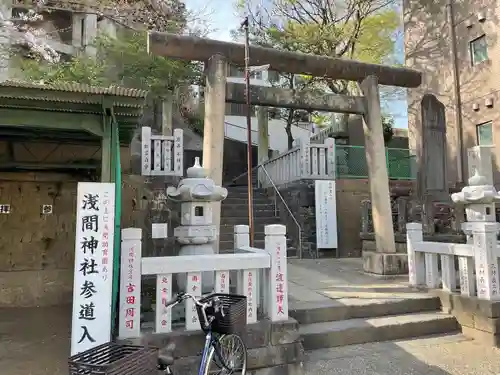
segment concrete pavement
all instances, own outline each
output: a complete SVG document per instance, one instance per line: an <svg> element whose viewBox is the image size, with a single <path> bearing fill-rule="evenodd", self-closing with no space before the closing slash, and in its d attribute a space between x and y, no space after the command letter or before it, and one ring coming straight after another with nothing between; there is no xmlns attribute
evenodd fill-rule
<svg viewBox="0 0 500 375"><path fill-rule="evenodd" d="M491 375L500 373L500 350L479 344L460 335L450 335L411 340L354 345L337 348L316 350L307 353L304 366L306 375L464 375Z"/></svg>
<svg viewBox="0 0 500 375"><path fill-rule="evenodd" d="M414 339L371 343L307 351L304 365L305 375L487 375L500 374L500 350L482 345L459 334L453 334ZM330 259L314 260L289 260L289 285L290 307L318 306L328 304L340 304L349 306L387 302L404 299L419 299L429 297L425 294L408 289L407 276L386 278L371 276L363 273L360 259Z"/></svg>

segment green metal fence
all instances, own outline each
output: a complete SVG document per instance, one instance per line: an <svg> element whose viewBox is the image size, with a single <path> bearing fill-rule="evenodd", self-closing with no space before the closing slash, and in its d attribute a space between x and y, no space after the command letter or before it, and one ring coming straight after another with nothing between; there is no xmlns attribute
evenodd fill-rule
<svg viewBox="0 0 500 375"><path fill-rule="evenodd" d="M368 178L368 173L365 150L363 146L341 145L336 145L336 156L337 178ZM409 149L386 148L386 159L389 177L390 179L401 180L411 180L415 179L415 156L411 154Z"/></svg>

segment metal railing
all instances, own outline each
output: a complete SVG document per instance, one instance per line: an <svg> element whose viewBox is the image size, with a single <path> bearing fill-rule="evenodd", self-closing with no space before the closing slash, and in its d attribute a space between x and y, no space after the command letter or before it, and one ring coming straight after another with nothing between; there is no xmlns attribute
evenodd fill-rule
<svg viewBox="0 0 500 375"><path fill-rule="evenodd" d="M361 179L368 178L368 168L365 149L363 146L345 145L336 145L335 155L336 175L338 179ZM414 180L416 171L415 156L411 154L411 150L399 148L385 148L388 174L389 179L398 180Z"/></svg>
<svg viewBox="0 0 500 375"><path fill-rule="evenodd" d="M276 196L278 196L283 204L285 208L290 216L296 227L298 232L298 245L297 254L299 259L301 259L303 254L302 243L302 230L300 225L282 195L266 169L262 163L252 168L252 174L257 171L261 168L268 179L274 191L274 203L275 215L278 213L277 206ZM229 185L231 185L248 174L248 170L232 180ZM254 173L258 177L258 173ZM261 182L257 180L258 184Z"/></svg>

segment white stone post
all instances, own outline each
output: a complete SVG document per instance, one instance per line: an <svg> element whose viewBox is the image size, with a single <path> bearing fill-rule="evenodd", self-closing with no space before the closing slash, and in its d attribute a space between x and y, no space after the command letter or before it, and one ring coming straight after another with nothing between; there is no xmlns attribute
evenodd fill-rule
<svg viewBox="0 0 500 375"><path fill-rule="evenodd" d="M149 176L151 173L152 148L151 141L151 127L142 127L141 146L142 146L141 155L141 174L144 176Z"/></svg>
<svg viewBox="0 0 500 375"><path fill-rule="evenodd" d="M238 249L242 247L248 247L250 246L249 237L249 226L247 225L235 225L234 228L234 249Z"/></svg>
<svg viewBox="0 0 500 375"><path fill-rule="evenodd" d="M257 310L261 303L260 299L261 291L261 280L263 280L261 273L264 270L251 269L247 269L249 270L237 271L237 289L238 293L247 296L247 323L255 323L257 320ZM234 247L235 251L240 248L249 246L249 225L236 225L234 228Z"/></svg>
<svg viewBox="0 0 500 375"><path fill-rule="evenodd" d="M141 293L141 248L142 230L139 228L126 228L121 231L121 258L119 308L119 337L122 339L129 338L140 337Z"/></svg>
<svg viewBox="0 0 500 375"><path fill-rule="evenodd" d="M325 142L325 144L327 147L327 172L328 176L332 179L336 179L336 154L335 139L333 138L327 138Z"/></svg>
<svg viewBox="0 0 500 375"><path fill-rule="evenodd" d="M245 225L236 225L234 228L234 243L233 241L234 251L246 246L246 247L250 246L249 239L249 226ZM236 288L237 294L244 295L244 289L243 270L238 270L235 272L236 276Z"/></svg>
<svg viewBox="0 0 500 375"><path fill-rule="evenodd" d="M174 176L183 176L184 172L184 165L183 163L184 159L183 144L184 146L183 137L183 129L174 129L173 133L174 139L173 159L174 163Z"/></svg>
<svg viewBox="0 0 500 375"><path fill-rule="evenodd" d="M476 295L476 286L474 272L474 257L458 257L459 266L459 270L460 288L461 295L467 296L471 297ZM462 223L462 230L466 236L467 244L473 245L472 229L470 228L468 223Z"/></svg>
<svg viewBox="0 0 500 375"><path fill-rule="evenodd" d="M310 155L310 146L309 139L303 140L304 139L299 139L300 155L300 177L303 178L309 178L311 174Z"/></svg>
<svg viewBox="0 0 500 375"><path fill-rule="evenodd" d="M265 250L271 255L271 266L266 280L268 291L268 301L267 312L271 321L279 321L288 320L288 294L286 244L286 226L277 224L275 225L269 225L265 226Z"/></svg>
<svg viewBox="0 0 500 375"><path fill-rule="evenodd" d="M424 254L421 252L416 252L414 248L415 242L423 242L423 231L421 223L409 223L406 225L407 235L407 245L408 259L409 281L410 286L417 286L425 284L425 265Z"/></svg>
<svg viewBox="0 0 500 375"><path fill-rule="evenodd" d="M497 243L498 223L494 222L486 222L482 223L475 223L472 228L474 256L476 273L477 293L478 298L489 300L499 300L499 277L498 272Z"/></svg>

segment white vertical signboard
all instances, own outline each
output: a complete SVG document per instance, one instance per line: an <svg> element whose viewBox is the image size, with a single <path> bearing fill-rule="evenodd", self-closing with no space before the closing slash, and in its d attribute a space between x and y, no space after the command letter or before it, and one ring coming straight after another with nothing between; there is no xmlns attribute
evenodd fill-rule
<svg viewBox="0 0 500 375"><path fill-rule="evenodd" d="M72 330L71 335L71 356L110 341L111 331L111 316L113 269L113 249L115 202L115 183L94 183L78 183L75 253L75 265L73 295Z"/></svg>
<svg viewBox="0 0 500 375"><path fill-rule="evenodd" d="M123 338L140 337L140 307L141 285L141 259L142 253L141 244L142 232L140 228L127 228L122 230L121 255L120 285L119 306L120 311L119 320L119 337Z"/></svg>
<svg viewBox="0 0 500 375"><path fill-rule="evenodd" d="M336 204L336 190L335 181L331 180L315 180L315 205L316 227L316 232L317 248L324 248L329 249L338 247L337 227Z"/></svg>

